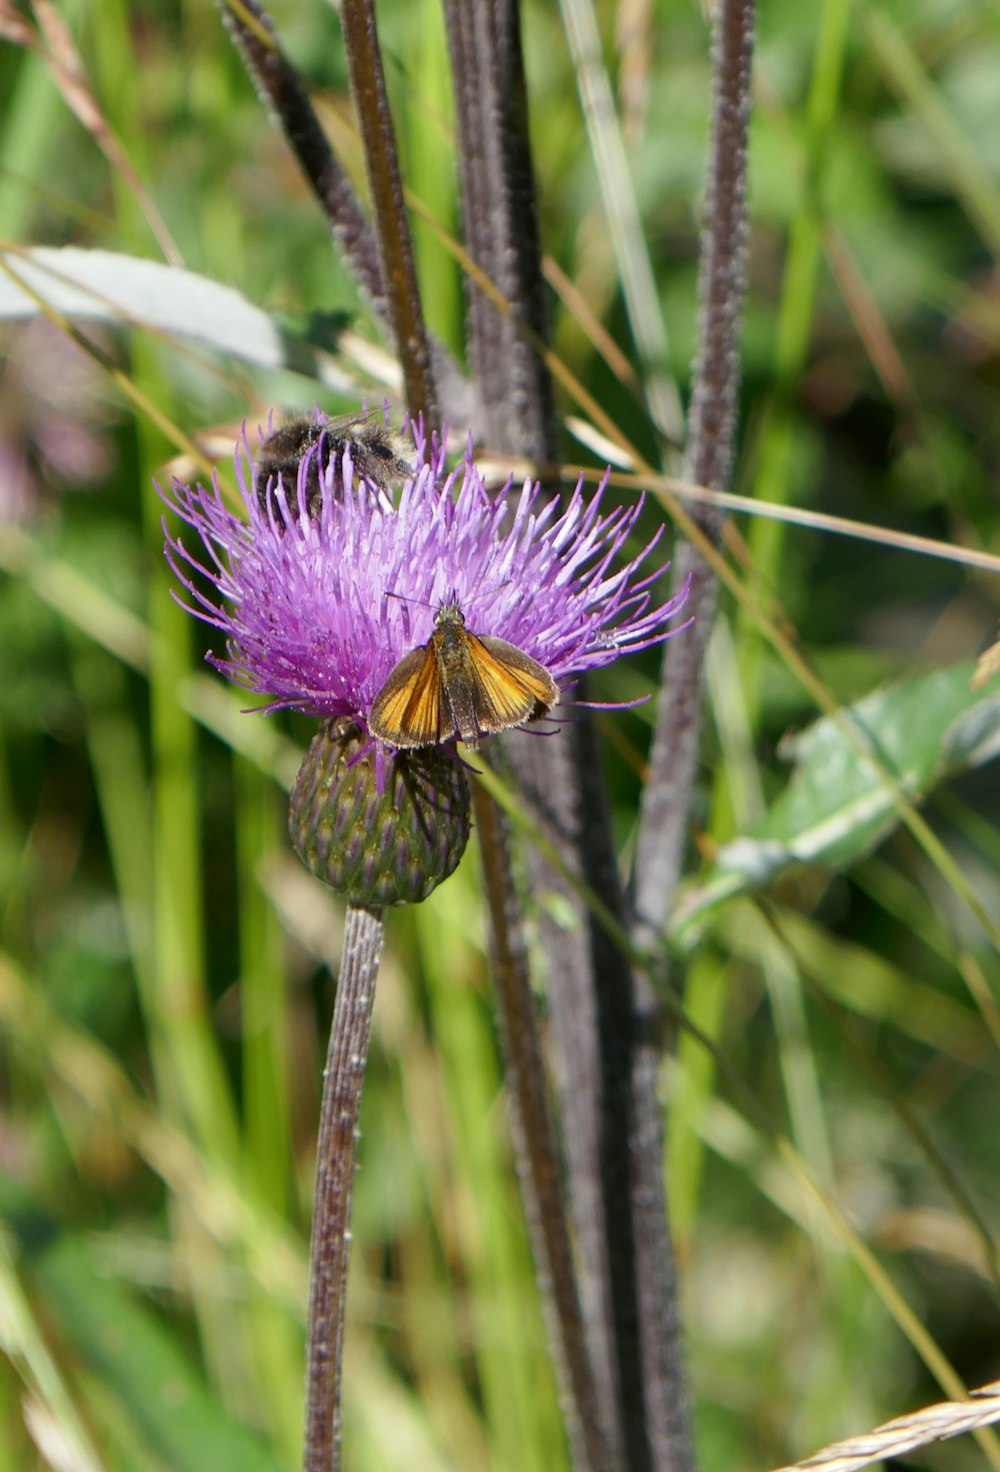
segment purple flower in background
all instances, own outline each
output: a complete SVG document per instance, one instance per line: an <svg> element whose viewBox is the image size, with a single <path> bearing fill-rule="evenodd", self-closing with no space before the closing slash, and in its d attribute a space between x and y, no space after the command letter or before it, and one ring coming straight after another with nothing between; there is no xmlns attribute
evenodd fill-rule
<svg viewBox="0 0 1000 1472"><path fill-rule="evenodd" d="M58 327L44 319L0 329L0 398L3 410L0 420L0 525L28 523L46 509L55 497L102 483L112 470L114 455L109 430L117 417L96 363Z"/></svg>
<svg viewBox="0 0 1000 1472"><path fill-rule="evenodd" d="M268 698L264 712L287 706L325 719L346 716L366 725L373 699L399 660L433 634L435 614L443 603L458 603L472 631L507 641L543 665L564 689L574 676L664 640L682 629L667 626L686 601L687 586L667 602L651 606L649 586L663 569L640 578L639 573L658 537L623 567L612 566L642 506L601 513L603 485L588 499L580 483L566 503L543 499L537 483L490 493L470 457L452 474L446 475L444 445L430 447L417 438L417 468L393 505L383 490L356 476L348 456L321 469L319 502L307 495L313 453L302 460L295 489L270 477L265 490L254 482L248 448L240 446L235 464L247 514L239 517L225 505L218 490L174 484L170 503L203 542L202 561L177 537L167 536L166 556L189 594L191 612L226 632L227 658L207 657L229 679ZM202 577L189 577L185 563Z"/></svg>

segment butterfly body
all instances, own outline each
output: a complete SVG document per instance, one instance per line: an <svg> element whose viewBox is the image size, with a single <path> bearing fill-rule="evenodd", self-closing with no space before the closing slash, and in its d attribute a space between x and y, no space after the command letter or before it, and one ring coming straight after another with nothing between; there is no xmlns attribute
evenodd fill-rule
<svg viewBox="0 0 1000 1472"><path fill-rule="evenodd" d="M546 668L507 640L470 633L457 603L443 603L435 615L435 628L428 642L402 657L374 699L367 723L372 733L393 747L414 747L437 744L459 737L474 750L481 736L543 718L559 699L558 687Z"/></svg>

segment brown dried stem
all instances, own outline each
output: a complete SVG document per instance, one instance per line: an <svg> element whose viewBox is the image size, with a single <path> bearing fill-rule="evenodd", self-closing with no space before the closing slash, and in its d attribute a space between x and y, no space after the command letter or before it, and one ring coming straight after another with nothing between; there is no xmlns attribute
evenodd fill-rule
<svg viewBox="0 0 1000 1472"><path fill-rule="evenodd" d="M801 1462L782 1468L779 1472L854 1472L873 1463L895 1459L935 1442L978 1430L1000 1420L1000 1381L995 1381L971 1392L969 1401L941 1402L889 1421L871 1431L830 1445Z"/></svg>
<svg viewBox="0 0 1000 1472"><path fill-rule="evenodd" d="M281 128L330 225L334 240L376 314L385 323L390 322L386 288L374 232L352 185L328 143L303 84L278 45L271 20L257 0L226 0L222 18L261 96Z"/></svg>
<svg viewBox="0 0 1000 1472"><path fill-rule="evenodd" d="M407 405L411 416L424 415L428 431L440 424L431 363L431 355L421 306L406 206L372 4L367 0L341 0L340 13L353 96L360 127L393 334L403 373Z"/></svg>

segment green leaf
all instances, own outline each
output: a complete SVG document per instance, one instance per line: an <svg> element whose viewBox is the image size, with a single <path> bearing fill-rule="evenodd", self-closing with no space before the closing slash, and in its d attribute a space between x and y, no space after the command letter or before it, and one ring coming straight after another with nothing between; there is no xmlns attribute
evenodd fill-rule
<svg viewBox="0 0 1000 1472"><path fill-rule="evenodd" d="M356 382L323 348L255 306L234 288L175 266L103 250L37 247L32 249L0 252L10 274L0 271L0 320L23 320L40 316L43 310L35 295L70 319L95 321L111 326L142 326L196 340L221 354L267 369L288 369L320 382L336 393L355 394ZM392 361L368 344L365 370L393 377ZM324 327L324 338L329 341L329 326Z"/></svg>
<svg viewBox="0 0 1000 1472"><path fill-rule="evenodd" d="M96 1379L145 1439L153 1453L176 1472L202 1472L206 1467L239 1468L241 1472L278 1472L278 1463L259 1436L233 1419L214 1399L198 1374L190 1348L173 1337L165 1321L127 1292L117 1280L98 1269L87 1245L78 1238L58 1234L47 1243L26 1252L22 1268L36 1298L42 1299L46 1319L70 1346L85 1370Z"/></svg>
<svg viewBox="0 0 1000 1472"><path fill-rule="evenodd" d="M871 851L899 822L893 794L871 759L865 757L838 722L826 716L806 731L784 743L782 752L797 764L793 776L764 819L749 832L722 847L709 873L683 892L671 922L672 935L686 945L694 939L694 929L716 905L736 894L763 889L788 865L798 862L840 869ZM865 697L846 712L905 795L921 800L942 781L984 764L1000 753L1000 676L979 690L971 689L972 663L964 663L881 689Z"/></svg>

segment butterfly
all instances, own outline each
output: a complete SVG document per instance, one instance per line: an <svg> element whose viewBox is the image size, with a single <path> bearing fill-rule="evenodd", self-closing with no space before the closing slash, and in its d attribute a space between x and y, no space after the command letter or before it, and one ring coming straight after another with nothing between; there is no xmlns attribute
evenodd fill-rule
<svg viewBox="0 0 1000 1472"><path fill-rule="evenodd" d="M395 666L373 701L368 720L369 731L391 747L417 747L441 743L459 737L474 751L480 736L521 725L544 717L559 699L559 687L544 666L505 640L469 632L459 605L447 601L438 608L430 641L406 654Z"/></svg>

